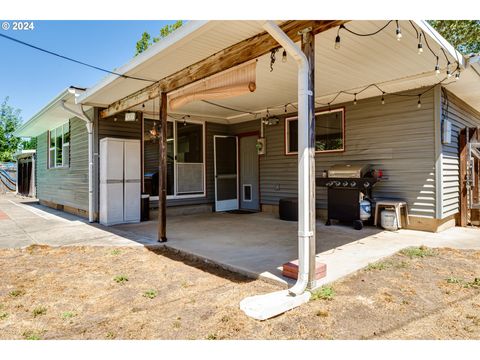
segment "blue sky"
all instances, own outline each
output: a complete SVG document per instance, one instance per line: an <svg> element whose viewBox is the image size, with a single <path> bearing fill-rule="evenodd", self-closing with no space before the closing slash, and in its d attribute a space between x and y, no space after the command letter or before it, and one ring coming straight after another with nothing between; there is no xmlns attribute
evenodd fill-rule
<svg viewBox="0 0 480 360"><path fill-rule="evenodd" d="M60 54L97 66L110 70L119 67L127 62L135 55L135 43L141 36L142 32L147 31L153 36L157 36L161 27L174 21L34 21L35 30L29 31L0 30L4 34ZM82 87L90 87L108 74L49 55L0 37L0 101L9 96L9 104L22 110L21 114L23 121L27 120L64 89L71 85Z"/></svg>

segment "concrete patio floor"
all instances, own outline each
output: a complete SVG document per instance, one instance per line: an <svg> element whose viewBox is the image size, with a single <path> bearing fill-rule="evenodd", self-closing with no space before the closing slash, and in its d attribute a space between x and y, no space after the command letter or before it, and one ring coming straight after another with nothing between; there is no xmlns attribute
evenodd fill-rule
<svg viewBox="0 0 480 360"><path fill-rule="evenodd" d="M270 213L235 214L227 213L203 213L185 216L173 216L167 218L167 245L172 248L195 255L251 277L257 277L278 282L285 286L293 284L294 280L281 276L281 264L297 258L297 223L280 220ZM318 282L318 286L338 279L409 246L448 247L470 249L480 249L480 230L476 228L454 228L437 234L410 230L386 231L372 227L366 227L360 231L341 225L325 226L322 221L317 221L316 231L317 260L327 264L327 276ZM149 221L144 223L118 225L113 227L154 240L157 235L157 221Z"/></svg>
<svg viewBox="0 0 480 360"><path fill-rule="evenodd" d="M248 276L273 281L285 286L295 281L281 276L281 264L297 258L297 226L295 222L282 221L267 213L243 214L211 213L171 216L167 217L167 230L168 242L164 244L156 243L157 221L151 221L135 224L127 224L107 227L97 224L89 224L86 220L67 213L42 206L30 199L25 200L12 196L0 196L0 203L0 241L0 248L15 248L38 244L56 246L165 246L206 260ZM338 279L392 254L403 248L411 246L447 247L465 249L480 249L480 230L476 228L453 228L437 234L408 230L390 232L371 227L358 231L346 226L335 225L328 227L317 221L317 259L327 264L327 276L318 282L318 286Z"/></svg>

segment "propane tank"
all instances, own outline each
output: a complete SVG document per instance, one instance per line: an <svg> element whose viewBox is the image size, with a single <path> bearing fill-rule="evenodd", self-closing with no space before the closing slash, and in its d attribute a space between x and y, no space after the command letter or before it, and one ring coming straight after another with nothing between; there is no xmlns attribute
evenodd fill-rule
<svg viewBox="0 0 480 360"><path fill-rule="evenodd" d="M363 198L360 202L360 220L365 221L370 219L371 215L371 202L367 198Z"/></svg>

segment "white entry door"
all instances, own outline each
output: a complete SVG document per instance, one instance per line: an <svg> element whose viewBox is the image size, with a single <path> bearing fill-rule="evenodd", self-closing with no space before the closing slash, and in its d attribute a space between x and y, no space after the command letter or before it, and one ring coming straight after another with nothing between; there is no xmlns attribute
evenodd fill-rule
<svg viewBox="0 0 480 360"><path fill-rule="evenodd" d="M214 149L215 185L215 209L217 212L222 211L235 210L239 208L238 193L238 176L237 153L238 150L237 137L233 136L224 136L216 135L214 138Z"/></svg>

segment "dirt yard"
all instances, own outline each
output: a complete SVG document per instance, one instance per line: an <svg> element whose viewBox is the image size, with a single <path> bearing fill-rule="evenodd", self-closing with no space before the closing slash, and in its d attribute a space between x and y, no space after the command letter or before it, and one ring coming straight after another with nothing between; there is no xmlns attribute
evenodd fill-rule
<svg viewBox="0 0 480 360"><path fill-rule="evenodd" d="M20 250L0 250L0 339L379 339L480 339L480 251L437 250L418 248L402 252L366 268L315 293L310 303L268 321L260 322L247 318L237 305L246 296L278 290L275 286L261 281L252 281L207 265L189 260L164 250L156 252L141 248L73 247L53 248L35 246Z"/></svg>

